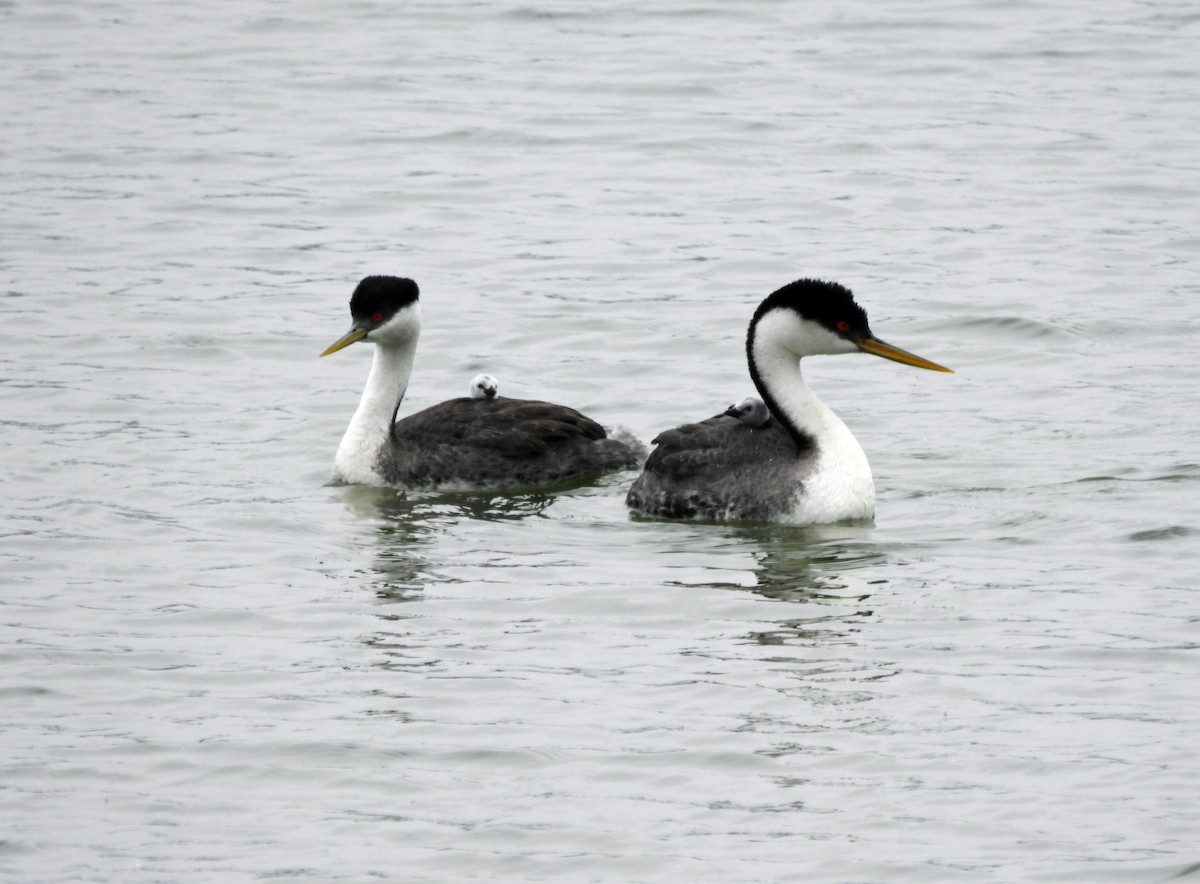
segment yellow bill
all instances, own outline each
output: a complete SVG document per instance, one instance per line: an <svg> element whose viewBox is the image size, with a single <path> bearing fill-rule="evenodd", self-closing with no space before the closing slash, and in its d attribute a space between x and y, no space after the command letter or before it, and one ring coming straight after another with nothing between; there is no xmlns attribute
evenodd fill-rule
<svg viewBox="0 0 1200 884"><path fill-rule="evenodd" d="M321 353L319 358L324 357L340 350L360 340L367 335L369 329L359 328L353 329Z"/></svg>
<svg viewBox="0 0 1200 884"><path fill-rule="evenodd" d="M854 342L862 351L901 363L925 369L950 373L954 373L953 370L894 346L886 343L876 338L868 338Z"/></svg>

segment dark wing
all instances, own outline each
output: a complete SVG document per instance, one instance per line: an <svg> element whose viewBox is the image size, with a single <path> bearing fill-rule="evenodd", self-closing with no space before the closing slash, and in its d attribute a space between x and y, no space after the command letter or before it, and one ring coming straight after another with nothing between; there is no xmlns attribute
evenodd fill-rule
<svg viewBox="0 0 1200 884"><path fill-rule="evenodd" d="M466 446L489 450L510 457L534 456L573 442L605 439L607 434L600 424L571 408L541 401L505 398L475 399L465 397L445 401L403 419L394 425L396 439L425 447L445 445Z"/></svg>
<svg viewBox="0 0 1200 884"><path fill-rule="evenodd" d="M572 481L638 465L641 452L624 441L608 437L604 427L572 408L539 401L504 398L478 399L465 397L442 402L395 423L391 445L381 452L379 469L387 484L409 488L434 488L457 487L508 489L545 486L550 483Z"/></svg>
<svg viewBox="0 0 1200 884"><path fill-rule="evenodd" d="M641 475L635 480L627 496L628 505L642 512L671 518L766 519L771 512L787 509L798 490L797 473L802 460L812 451L810 445L801 450L779 422L773 420L760 427L749 426L724 414L697 423L687 424L662 432L653 441L654 448Z"/></svg>
<svg viewBox="0 0 1200 884"><path fill-rule="evenodd" d="M740 470L781 458L793 461L802 455L791 438L778 422L773 421L760 428L750 427L732 417L722 414L697 423L687 424L662 432L652 442L654 448L646 464L646 472L657 474L670 481L680 481L708 477L720 479Z"/></svg>

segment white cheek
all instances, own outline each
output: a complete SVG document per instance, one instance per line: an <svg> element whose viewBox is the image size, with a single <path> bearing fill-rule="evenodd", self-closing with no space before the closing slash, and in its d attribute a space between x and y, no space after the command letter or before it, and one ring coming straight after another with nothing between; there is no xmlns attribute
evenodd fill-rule
<svg viewBox="0 0 1200 884"><path fill-rule="evenodd" d="M858 348L851 342L814 323L804 323L802 332L799 336L799 345L795 352L806 353L816 353L832 355L857 352Z"/></svg>
<svg viewBox="0 0 1200 884"><path fill-rule="evenodd" d="M796 314L789 311L778 311L765 317L760 321L759 334L777 341L789 351L799 357L805 355L830 355L852 353L858 349L854 344L828 330L816 322L801 320Z"/></svg>
<svg viewBox="0 0 1200 884"><path fill-rule="evenodd" d="M415 303L402 309L386 323L371 331L367 338L368 341L393 346L411 342L419 335L421 324L419 306Z"/></svg>

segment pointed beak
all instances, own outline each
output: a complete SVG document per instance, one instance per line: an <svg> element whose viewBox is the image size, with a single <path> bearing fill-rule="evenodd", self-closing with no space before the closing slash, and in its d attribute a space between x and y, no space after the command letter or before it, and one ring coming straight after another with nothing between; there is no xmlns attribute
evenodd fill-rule
<svg viewBox="0 0 1200 884"><path fill-rule="evenodd" d="M868 353L901 363L925 369L950 373L954 373L953 370L872 337L855 342L859 349Z"/></svg>
<svg viewBox="0 0 1200 884"><path fill-rule="evenodd" d="M354 328L349 332L322 352L319 357L324 357L340 350L364 338L368 334L368 329L362 328Z"/></svg>

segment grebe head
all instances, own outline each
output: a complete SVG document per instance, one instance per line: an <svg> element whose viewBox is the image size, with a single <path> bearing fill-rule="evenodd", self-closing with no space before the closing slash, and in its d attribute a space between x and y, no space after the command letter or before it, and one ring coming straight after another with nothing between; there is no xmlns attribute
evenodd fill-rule
<svg viewBox="0 0 1200 884"><path fill-rule="evenodd" d="M750 427L755 428L765 425L771 418L770 412L763 400L757 397L750 396L730 405L723 414L729 416Z"/></svg>
<svg viewBox="0 0 1200 884"><path fill-rule="evenodd" d="M496 397L498 390L498 382L493 376L486 374L478 374L471 380L468 391L470 398L477 399L492 399Z"/></svg>
<svg viewBox="0 0 1200 884"><path fill-rule="evenodd" d="M350 331L319 355L327 356L360 340L383 346L397 346L415 343L420 331L419 288L412 279L389 276L368 276L358 284L350 301L352 324Z"/></svg>
<svg viewBox="0 0 1200 884"><path fill-rule="evenodd" d="M952 370L882 341L871 332L865 310L855 301L851 291L838 283L812 279L800 279L781 288L770 295L759 305L751 321L747 347L752 347L757 334L764 333L799 358L812 355L864 352L916 367L945 372Z"/></svg>

